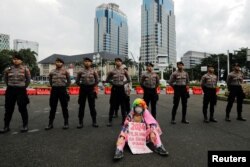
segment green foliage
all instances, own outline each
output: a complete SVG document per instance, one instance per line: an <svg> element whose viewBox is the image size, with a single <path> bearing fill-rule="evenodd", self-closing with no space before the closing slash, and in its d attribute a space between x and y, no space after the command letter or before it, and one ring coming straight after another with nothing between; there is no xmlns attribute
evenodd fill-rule
<svg viewBox="0 0 250 167"><path fill-rule="evenodd" d="M35 55L37 54L36 52L32 51L29 49L22 49L18 52L23 58L23 64L27 66L30 70L31 74L31 76L34 76L39 75L39 68L38 68ZM2 50L0 53L0 70L1 76L3 73L5 68L6 68L12 65L12 56L13 52L16 52L13 50Z"/></svg>
<svg viewBox="0 0 250 167"><path fill-rule="evenodd" d="M6 50L2 50L0 53L0 75L2 76L4 72L5 68L8 68L6 67L10 66L11 62L11 55L13 51Z"/></svg>
<svg viewBox="0 0 250 167"><path fill-rule="evenodd" d="M132 67L134 63L132 60L132 59L125 58L124 62L123 60L123 64L124 64L128 67Z"/></svg>
<svg viewBox="0 0 250 167"><path fill-rule="evenodd" d="M219 57L219 62L220 70L219 74L220 80L226 80L227 76L227 55L223 54L214 54L210 56L203 59L202 58L201 64L195 66L195 67L191 69L187 69L185 70L189 73L190 79L191 80L200 80L203 74L207 73L205 72L201 72L201 66L206 66L209 64L215 65L214 66L216 76L218 73L218 59ZM247 64L246 58L247 50L246 48L240 48L240 50L236 51L232 54L230 54L230 72L232 69L232 65L237 62L238 63L244 68ZM221 78L222 70L221 72L222 68L224 71L222 76ZM244 75L248 75L250 74L246 74Z"/></svg>

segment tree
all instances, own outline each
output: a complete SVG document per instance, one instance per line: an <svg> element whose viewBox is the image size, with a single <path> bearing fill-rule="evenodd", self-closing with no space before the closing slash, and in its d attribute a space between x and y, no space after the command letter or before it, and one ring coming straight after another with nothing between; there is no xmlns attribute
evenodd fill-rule
<svg viewBox="0 0 250 167"><path fill-rule="evenodd" d="M128 67L132 67L134 63L132 60L133 59L125 58L124 62L123 60L123 64L124 64Z"/></svg>
<svg viewBox="0 0 250 167"><path fill-rule="evenodd" d="M23 64L27 66L30 70L31 74L31 76L34 76L39 75L39 68L38 68L35 55L37 54L36 52L32 51L29 49L22 49L18 52L23 58ZM3 75L4 69L10 66L11 66L12 63L11 60L13 52L16 52L13 50L2 50L0 53L0 69L1 75Z"/></svg>
<svg viewBox="0 0 250 167"><path fill-rule="evenodd" d="M33 51L32 51L29 49L21 49L19 52L19 54L23 57L23 61L24 65L25 65L30 69L31 75L32 76L40 75L39 74L39 70L36 60L37 62L36 57L37 53Z"/></svg>
<svg viewBox="0 0 250 167"><path fill-rule="evenodd" d="M242 68L242 72L243 72L245 77L248 78L250 77L250 73L249 69L250 71L248 64L250 62L247 62L247 52L248 48L241 48L238 50L234 51L234 53L232 53L232 57L230 59L230 64L238 63L240 64Z"/></svg>
<svg viewBox="0 0 250 167"><path fill-rule="evenodd" d="M2 79L3 74L5 69L11 65L11 56L13 52L14 51L8 50L2 50L0 53L0 78Z"/></svg>
<svg viewBox="0 0 250 167"><path fill-rule="evenodd" d="M214 54L210 56L202 59L201 62L201 64L199 64L190 69L185 70L189 73L190 79L191 80L200 80L203 74L207 73L206 72L202 72L201 69L202 66L207 66L209 64L215 65L214 66L216 76L218 73L218 58L219 60L219 65L220 69L219 74L220 80L226 80L227 74L227 56L224 54Z"/></svg>

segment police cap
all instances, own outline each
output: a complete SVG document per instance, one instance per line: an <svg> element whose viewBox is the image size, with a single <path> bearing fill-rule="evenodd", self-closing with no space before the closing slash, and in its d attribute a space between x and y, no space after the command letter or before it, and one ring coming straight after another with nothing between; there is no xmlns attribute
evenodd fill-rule
<svg viewBox="0 0 250 167"><path fill-rule="evenodd" d="M23 57L18 53L17 52L13 53L12 59L13 58L14 59L18 59L22 61L23 61Z"/></svg>
<svg viewBox="0 0 250 167"><path fill-rule="evenodd" d="M150 62L149 62L145 64L147 65L145 66L149 66L154 67L154 64Z"/></svg>
<svg viewBox="0 0 250 167"><path fill-rule="evenodd" d="M240 64L238 63L234 63L234 67L238 66L239 68L240 66Z"/></svg>
<svg viewBox="0 0 250 167"><path fill-rule="evenodd" d="M54 61L58 61L64 64L64 63L63 59L59 58L55 58L57 59Z"/></svg>
<svg viewBox="0 0 250 167"><path fill-rule="evenodd" d="M118 57L117 58L116 56L115 61L119 61L122 62L122 59Z"/></svg>
<svg viewBox="0 0 250 167"><path fill-rule="evenodd" d="M209 64L208 63L207 68L211 67L214 68L214 65L213 64Z"/></svg>
<svg viewBox="0 0 250 167"><path fill-rule="evenodd" d="M82 61L88 61L92 62L92 59L87 57L86 57L82 59L84 60Z"/></svg>
<svg viewBox="0 0 250 167"><path fill-rule="evenodd" d="M181 61L180 61L176 63L178 64L176 65L183 65L184 67L184 63Z"/></svg>

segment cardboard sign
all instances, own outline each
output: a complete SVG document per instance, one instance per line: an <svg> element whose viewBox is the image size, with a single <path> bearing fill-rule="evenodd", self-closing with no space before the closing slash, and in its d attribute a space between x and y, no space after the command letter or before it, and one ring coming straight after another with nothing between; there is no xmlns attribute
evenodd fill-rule
<svg viewBox="0 0 250 167"><path fill-rule="evenodd" d="M130 148L132 153L135 154L141 154L152 153L152 152L146 145L146 125L142 123L129 122L129 127L128 140L128 144Z"/></svg>

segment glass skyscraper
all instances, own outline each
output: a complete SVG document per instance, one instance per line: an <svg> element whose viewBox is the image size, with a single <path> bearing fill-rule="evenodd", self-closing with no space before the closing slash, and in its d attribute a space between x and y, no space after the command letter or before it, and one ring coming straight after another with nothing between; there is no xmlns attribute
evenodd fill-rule
<svg viewBox="0 0 250 167"><path fill-rule="evenodd" d="M0 34L0 51L4 50L5 49L9 50L10 48L10 41L9 43L10 38L9 35L5 34Z"/></svg>
<svg viewBox="0 0 250 167"><path fill-rule="evenodd" d="M128 31L127 18L125 14L120 10L118 5L113 3L108 3L110 4L103 4L97 7L96 10L95 24L94 43L94 52L99 52L104 51L115 54L119 55L123 55L127 56L128 54Z"/></svg>
<svg viewBox="0 0 250 167"><path fill-rule="evenodd" d="M140 62L145 63L149 62L153 63L157 63L157 56L168 56L166 63L176 65L176 40L175 21L174 8L174 4L173 0L143 0L143 3L141 7L141 35Z"/></svg>

